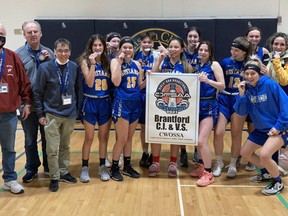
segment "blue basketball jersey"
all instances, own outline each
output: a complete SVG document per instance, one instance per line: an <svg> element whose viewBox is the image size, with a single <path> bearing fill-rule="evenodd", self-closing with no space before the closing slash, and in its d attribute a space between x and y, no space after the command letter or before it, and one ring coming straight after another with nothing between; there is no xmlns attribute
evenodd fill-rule
<svg viewBox="0 0 288 216"><path fill-rule="evenodd" d="M92 88L88 87L87 83L86 83L84 78L83 80L83 94L89 97L105 97L110 96L110 91L112 86L111 77L110 73L103 71L101 64L97 63L96 63L95 67L95 71L94 82Z"/></svg>
<svg viewBox="0 0 288 216"><path fill-rule="evenodd" d="M207 97L215 97L216 99L216 94L217 90L216 88L204 82L201 82L200 85L200 98ZM214 73L211 67L211 62L209 61L210 62L206 62L203 66L199 66L199 73L204 72L207 74L208 79L215 81L216 81L216 79L214 75Z"/></svg>
<svg viewBox="0 0 288 216"><path fill-rule="evenodd" d="M114 58L115 58L117 57L113 54L115 53L110 52L108 55L108 57L110 61Z"/></svg>
<svg viewBox="0 0 288 216"><path fill-rule="evenodd" d="M229 57L222 60L221 64L220 64L222 68L224 73L225 83L226 86L225 91L232 93L238 92L238 84L243 80L244 70L244 61L238 61L233 59Z"/></svg>
<svg viewBox="0 0 288 216"><path fill-rule="evenodd" d="M257 56L262 62L263 60L264 51L263 53L263 47L259 47L259 45L256 50L256 51L253 52L253 54Z"/></svg>
<svg viewBox="0 0 288 216"><path fill-rule="evenodd" d="M140 60L145 64L146 68L148 68L152 69L152 68L154 61L153 52L151 51L150 50L147 56L146 56L143 51L141 51L141 50L137 52L134 58L136 60L142 59ZM142 67L143 69L143 66Z"/></svg>
<svg viewBox="0 0 288 216"><path fill-rule="evenodd" d="M130 61L129 63L123 62L121 66L121 76L122 76L120 85L119 86L115 88L115 90L114 94L116 99L129 100L137 100L141 98L140 91L138 84L138 80L140 72L138 67L134 61Z"/></svg>
<svg viewBox="0 0 288 216"><path fill-rule="evenodd" d="M181 60L178 60L175 64L175 65L171 63L169 58L165 58L163 61L162 65L161 66L161 72L168 73L184 73L184 67Z"/></svg>
<svg viewBox="0 0 288 216"><path fill-rule="evenodd" d="M194 67L200 64L200 60L198 58L198 52L197 54L198 50L196 48L193 53L189 53L186 49L184 52L188 63L194 68L196 68Z"/></svg>
<svg viewBox="0 0 288 216"><path fill-rule="evenodd" d="M144 71L144 76L142 81L146 80L146 72L147 70L151 70L153 65L154 61L153 51L149 51L148 55L146 56L142 50L139 50L136 54L134 58L136 60L140 60L146 65L142 66L143 73ZM147 93L146 92L146 87L141 90L142 95L143 94Z"/></svg>

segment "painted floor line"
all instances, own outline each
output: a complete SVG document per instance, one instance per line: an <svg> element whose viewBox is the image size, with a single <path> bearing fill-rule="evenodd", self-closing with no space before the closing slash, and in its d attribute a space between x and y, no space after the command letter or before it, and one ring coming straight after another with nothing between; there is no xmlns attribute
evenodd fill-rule
<svg viewBox="0 0 288 216"><path fill-rule="evenodd" d="M177 180L176 178L177 182L177 187L178 191L179 203L180 208L181 216L184 216L185 214L184 210L184 206L182 196L181 183L180 185L179 173L177 169Z"/></svg>
<svg viewBox="0 0 288 216"><path fill-rule="evenodd" d="M208 187L221 188L263 188L266 186L261 186L245 185L219 185L211 184L213 185L209 185ZM193 185L179 185L182 187L197 187L199 186Z"/></svg>
<svg viewBox="0 0 288 216"><path fill-rule="evenodd" d="M278 194L276 195L277 197L286 208L287 210L288 208L288 203L282 195L283 194Z"/></svg>

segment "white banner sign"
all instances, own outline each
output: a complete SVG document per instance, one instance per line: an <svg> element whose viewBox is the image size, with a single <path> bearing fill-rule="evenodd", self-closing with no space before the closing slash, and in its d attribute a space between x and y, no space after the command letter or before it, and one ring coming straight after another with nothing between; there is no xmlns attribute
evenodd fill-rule
<svg viewBox="0 0 288 216"><path fill-rule="evenodd" d="M161 73L152 73L147 75L146 86L146 120L145 127L146 131L145 136L146 142L151 143L174 144L197 145L198 141L199 111L200 87L200 83L197 74L183 74Z"/></svg>

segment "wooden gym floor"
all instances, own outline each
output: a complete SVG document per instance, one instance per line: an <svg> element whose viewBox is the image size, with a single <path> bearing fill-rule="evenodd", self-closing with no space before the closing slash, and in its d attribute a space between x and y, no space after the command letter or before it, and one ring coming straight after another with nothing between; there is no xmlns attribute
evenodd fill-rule
<svg viewBox="0 0 288 216"><path fill-rule="evenodd" d="M157 177L151 179L147 175L147 170L139 167L138 163L142 155L139 129L135 132L132 157L133 167L141 173L141 179L134 179L124 176L124 182L113 181L103 182L99 179L98 172L99 163L98 156L98 141L96 136L92 147L89 166L91 181L85 184L79 181L79 172L81 168L81 150L84 137L83 126L78 122L73 133L71 143L71 160L70 171L78 180L76 184L61 183L57 193L48 192L49 178L43 174L43 166L39 168L38 178L29 183L23 184L26 192L17 196L0 188L0 215L11 216L42 216L46 215L67 216L97 216L148 215L158 216L193 215L200 216L215 215L243 216L288 215L288 177L283 178L286 189L281 193L275 196L265 196L259 191L268 183L251 183L249 177L257 173L244 171L246 161L242 160L242 164L235 179L226 179L227 169L223 169L222 175L218 177L212 185L202 188L195 186L196 178L192 178L188 175L193 168L192 155L194 147L188 146L190 167L186 168L179 167L179 177L170 179L167 175L167 168L169 161L169 146L164 144L161 156L161 171ZM16 170L18 174L18 181L21 182L22 177L25 173L25 160L23 132L19 123L16 140ZM224 159L225 165L229 165L230 149L230 133L228 129L225 135L225 150ZM108 151L111 160L111 152L115 139L115 132L113 128L111 130ZM247 136L247 132L243 132L243 143ZM208 142L212 148L212 135ZM0 184L4 184L2 178Z"/></svg>

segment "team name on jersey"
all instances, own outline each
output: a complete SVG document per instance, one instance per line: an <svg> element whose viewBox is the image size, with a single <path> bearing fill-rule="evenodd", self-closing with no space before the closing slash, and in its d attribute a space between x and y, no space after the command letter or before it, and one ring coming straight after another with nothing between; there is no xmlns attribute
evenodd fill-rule
<svg viewBox="0 0 288 216"><path fill-rule="evenodd" d="M182 73L179 71L177 71L173 69L162 69L162 72L165 73Z"/></svg>
<svg viewBox="0 0 288 216"><path fill-rule="evenodd" d="M225 75L238 74L242 76L244 75L244 72L239 69L228 69L225 71Z"/></svg>
<svg viewBox="0 0 288 216"><path fill-rule="evenodd" d="M149 61L147 65L145 66L150 67L152 68L153 66L153 62L149 63Z"/></svg>
<svg viewBox="0 0 288 216"><path fill-rule="evenodd" d="M196 65L198 63L198 59L196 58L192 58L194 59L187 59L187 62L192 65Z"/></svg>
<svg viewBox="0 0 288 216"><path fill-rule="evenodd" d="M139 72L137 69L130 68L126 68L128 69L123 69L122 72L122 76L129 74L137 74L138 76Z"/></svg>
<svg viewBox="0 0 288 216"><path fill-rule="evenodd" d="M94 74L95 76L100 75L108 77L110 77L110 74L106 72L105 72L101 69L102 70L98 70L94 71Z"/></svg>

